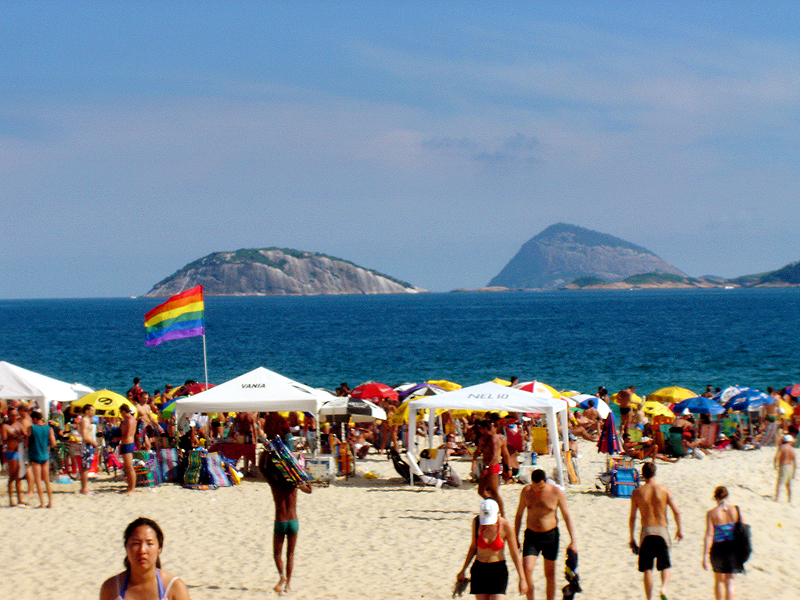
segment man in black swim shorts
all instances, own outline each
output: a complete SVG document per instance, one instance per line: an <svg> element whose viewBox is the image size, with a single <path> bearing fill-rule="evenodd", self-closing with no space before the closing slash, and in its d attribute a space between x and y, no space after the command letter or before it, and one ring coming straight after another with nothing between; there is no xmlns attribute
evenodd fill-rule
<svg viewBox="0 0 800 600"><path fill-rule="evenodd" d="M544 570L546 581L546 599L554 600L556 591L556 561L558 557L559 535L557 510L560 510L570 536L570 543L568 548L577 551L575 530L567 507L565 494L560 488L547 482L545 472L541 469L536 469L531 476L533 482L522 490L515 519L515 531L518 536L524 514L527 508L526 527L522 553L524 570L528 585L527 599L534 600L533 573L537 558L541 552L544 559Z"/></svg>
<svg viewBox="0 0 800 600"><path fill-rule="evenodd" d="M677 529L675 537L678 541L683 538L681 516L670 490L666 487L655 482L656 465L650 461L642 467L642 473L645 483L633 491L631 497L631 508L629 521L631 550L638 553L638 570L643 573L645 597L650 600L654 586L653 565L661 574L660 599L665 600L669 581L671 564L668 547L669 539L666 510L668 506L672 511ZM641 514L642 524L640 535L640 545L636 543L634 536L637 514Z"/></svg>

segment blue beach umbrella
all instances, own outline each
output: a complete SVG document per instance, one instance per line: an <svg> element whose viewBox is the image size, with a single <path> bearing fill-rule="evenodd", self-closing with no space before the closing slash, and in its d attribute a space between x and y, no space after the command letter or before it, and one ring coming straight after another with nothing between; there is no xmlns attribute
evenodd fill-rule
<svg viewBox="0 0 800 600"><path fill-rule="evenodd" d="M765 405L774 403L775 399L766 393L750 388L744 388L738 393L730 398L725 405L726 409L739 412L750 412L759 410Z"/></svg>
<svg viewBox="0 0 800 600"><path fill-rule="evenodd" d="M691 414L705 414L716 415L724 413L726 410L719 402L707 397L698 396L696 397L687 399L678 403L673 406L673 411L677 414L681 413L688 409Z"/></svg>

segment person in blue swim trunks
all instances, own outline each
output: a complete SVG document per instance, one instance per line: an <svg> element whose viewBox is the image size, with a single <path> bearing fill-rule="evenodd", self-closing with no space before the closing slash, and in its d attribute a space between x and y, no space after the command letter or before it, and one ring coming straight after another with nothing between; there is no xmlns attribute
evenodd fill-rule
<svg viewBox="0 0 800 600"><path fill-rule="evenodd" d="M282 594L290 591L290 582L293 570L294 555L299 529L299 521L297 513L297 489L309 494L313 491L309 483L296 487L293 483L287 482L270 458L267 452L262 452L258 465L260 471L270 486L275 506L275 517L273 533L273 556L280 578L274 589L277 593ZM286 541L286 557L285 564L282 557L284 541Z"/></svg>
<svg viewBox="0 0 800 600"><path fill-rule="evenodd" d="M22 501L21 486L21 480L19 476L20 468L20 446L24 443L25 435L22 423L19 419L18 410L15 405L9 405L6 413L7 417L7 422L0 427L0 435L2 435L4 458L8 466L8 493L10 506L15 506L13 499L13 489L16 484L17 504L23 506L28 504Z"/></svg>
<svg viewBox="0 0 800 600"><path fill-rule="evenodd" d="M128 404L123 404L120 409L121 422L120 427L121 432L120 445L120 455L122 459L126 482L126 489L120 492L124 494L131 494L135 493L136 477L133 461L133 453L135 449L135 439L137 424L137 420L133 413L133 409Z"/></svg>

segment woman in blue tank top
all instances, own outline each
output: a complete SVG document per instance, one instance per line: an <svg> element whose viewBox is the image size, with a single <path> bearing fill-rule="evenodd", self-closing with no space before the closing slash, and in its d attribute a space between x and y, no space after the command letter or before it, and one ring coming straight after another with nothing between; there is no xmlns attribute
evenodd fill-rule
<svg viewBox="0 0 800 600"><path fill-rule="evenodd" d="M52 491L49 468L50 454L50 448L56 445L55 437L50 426L44 422L40 411L34 409L31 413L32 423L28 450L30 463L40 501L40 508L45 507L42 485L44 481L48 498L47 508L52 508Z"/></svg>
<svg viewBox="0 0 800 600"><path fill-rule="evenodd" d="M178 577L172 575L161 569L160 555L163 548L163 533L156 521L140 516L128 525L124 534L124 542L126 553L124 563L126 570L107 579L101 587L100 600L124 600L128 598L138 598L150 600L190 600L186 584Z"/></svg>

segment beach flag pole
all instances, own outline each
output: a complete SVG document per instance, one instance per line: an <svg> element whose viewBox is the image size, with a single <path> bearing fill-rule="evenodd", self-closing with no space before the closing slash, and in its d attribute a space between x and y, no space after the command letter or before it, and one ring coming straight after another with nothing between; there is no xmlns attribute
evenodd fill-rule
<svg viewBox="0 0 800 600"><path fill-rule="evenodd" d="M208 388L208 382L209 380L208 375L207 360L206 339L205 332L202 336L203 342L203 352L204 364L205 384L207 390Z"/></svg>

